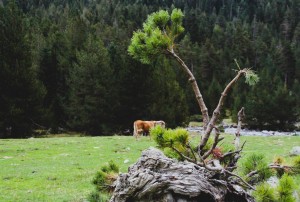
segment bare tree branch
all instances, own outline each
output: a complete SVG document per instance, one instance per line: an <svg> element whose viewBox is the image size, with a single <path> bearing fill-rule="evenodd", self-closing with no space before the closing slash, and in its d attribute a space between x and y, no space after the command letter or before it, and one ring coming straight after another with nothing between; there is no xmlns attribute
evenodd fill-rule
<svg viewBox="0 0 300 202"><path fill-rule="evenodd" d="M221 110L225 100L225 98L229 92L233 85L242 75L246 73L247 69L242 69L244 70L239 70L237 74L227 85L222 93L217 106L213 113L212 117L209 122L206 129L204 134L200 142L199 149L199 155L206 144L211 133L211 132L215 125L218 119L221 112Z"/></svg>
<svg viewBox="0 0 300 202"><path fill-rule="evenodd" d="M186 148L189 148L192 154L194 159L195 159L196 162L197 160L197 158L194 151L193 150L190 145L190 144L189 142L186 146L188 147Z"/></svg>
<svg viewBox="0 0 300 202"><path fill-rule="evenodd" d="M213 145L211 147L202 157L204 159L206 159L212 152L214 148L215 150L215 148L217 145L219 141L219 137L220 133L218 129L215 127L215 131L216 131Z"/></svg>
<svg viewBox="0 0 300 202"><path fill-rule="evenodd" d="M182 69L188 74L190 83L191 83L192 87L194 92L203 117L204 128L206 128L209 122L209 119L208 110L203 99L202 95L200 91L197 83L195 78L193 74L181 58L175 53L173 49L168 50L168 51L171 55L171 56L175 58L177 62L181 65Z"/></svg>
<svg viewBox="0 0 300 202"><path fill-rule="evenodd" d="M246 141L245 141L242 146L241 149L235 151L224 153L226 154L223 154L221 158L224 158L231 155L239 153L243 150L244 144L245 146Z"/></svg>
<svg viewBox="0 0 300 202"><path fill-rule="evenodd" d="M234 176L241 180L245 185L253 190L254 190L256 189L252 186L239 176L238 175L231 172L227 170L224 170L226 173L232 176Z"/></svg>

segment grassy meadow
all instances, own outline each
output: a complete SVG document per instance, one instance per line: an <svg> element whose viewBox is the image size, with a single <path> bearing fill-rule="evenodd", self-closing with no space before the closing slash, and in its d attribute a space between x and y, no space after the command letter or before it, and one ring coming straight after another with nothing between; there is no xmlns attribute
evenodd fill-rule
<svg viewBox="0 0 300 202"><path fill-rule="evenodd" d="M138 158L143 150L151 146L155 146L155 142L147 137L143 137L137 142L133 137L123 136L110 136L108 137L66 137L44 138L14 139L0 139L0 201L23 201L69 201L67 202L85 201L90 192L92 192L94 188L91 182L96 172L102 165L110 160L114 160L120 166L121 172L126 172L129 165L134 163ZM246 155L253 152L260 152L264 154L270 162L277 156L282 156L287 157L287 162L291 161L288 155L289 150L294 146L300 146L300 136L296 137L241 137L241 142L246 140L243 154ZM231 143L233 140L233 135L226 135L225 141ZM300 180L298 176L296 184L300 184Z"/></svg>

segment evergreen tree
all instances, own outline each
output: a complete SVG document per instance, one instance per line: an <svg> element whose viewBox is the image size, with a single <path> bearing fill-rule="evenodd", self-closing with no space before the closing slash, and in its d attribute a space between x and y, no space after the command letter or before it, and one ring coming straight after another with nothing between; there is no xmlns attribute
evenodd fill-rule
<svg viewBox="0 0 300 202"><path fill-rule="evenodd" d="M281 71L279 71L284 79L285 86L286 85L289 89L293 84L293 82L295 74L296 69L295 66L295 61L294 56L291 49L290 45L288 43L284 42L283 44L278 46L275 56L274 60L280 70Z"/></svg>
<svg viewBox="0 0 300 202"><path fill-rule="evenodd" d="M14 1L10 1L5 7L0 7L0 70L0 132L0 136L9 137L24 137L31 134L35 122L40 118L39 113L41 109L41 103L44 93L43 86L38 82L35 71L32 69L31 56L29 43L26 38L26 27L24 26L23 19L24 15L18 8Z"/></svg>
<svg viewBox="0 0 300 202"><path fill-rule="evenodd" d="M108 53L101 40L100 39L90 35L84 45L83 49L76 53L78 62L70 72L69 87L70 85L70 103L68 107L69 120L68 123L69 127L73 130L85 132L96 135L104 134L108 134L111 121L114 117L113 111L116 104L116 98L113 89L114 86L113 81L113 72L109 65L109 60Z"/></svg>
<svg viewBox="0 0 300 202"><path fill-rule="evenodd" d="M157 120L163 120L168 123L168 127L175 127L179 124L181 124L186 120L187 116L187 108L186 101L183 89L179 85L179 84L176 80L176 75L172 67L172 63L168 60L164 58L160 58L160 60L155 63L154 68L152 84L149 90L151 92L151 100L149 108L150 108L150 115L152 119Z"/></svg>
<svg viewBox="0 0 300 202"><path fill-rule="evenodd" d="M119 117L111 122L118 125L115 129L132 127L132 120L143 118L152 118L155 101L166 102L154 89L144 94L144 89L153 89L153 82L158 82L164 75L158 76L155 69L150 66L138 64L131 59L126 50L130 40L132 32L141 26L149 13L161 9L172 10L176 7L182 9L185 16L182 22L185 28L185 37L179 36L175 43L175 47L194 75L205 97L209 97L208 107L210 111L216 101L212 92L207 90L218 88L210 82L215 81L222 86L228 83L228 78L232 78L236 66L232 58L237 58L241 66L248 65L255 71L262 72L266 69L274 68L273 78L278 76L299 103L298 89L300 72L299 45L300 22L299 0L272 1L234 1L193 1L176 0L170 1L139 1L131 0L121 1L117 0L111 1L38 1L34 0L22 1L15 1L15 7L20 8L18 12L12 11L9 15L9 5L14 3L8 0L0 0L1 16L1 70L5 76L8 68L14 61L8 62L9 58L14 58L10 52L21 52L25 54L23 64L30 67L33 77L36 71L42 83L36 92L42 92L44 84L46 94L40 114L33 122L48 128L66 127L69 117L65 108L69 101L70 90L66 81L69 76L69 72L79 60L77 53L84 49L88 35L95 35L103 41L103 45L109 52L109 65L113 74L112 78L114 93L119 96L113 111ZM178 93L181 101L188 103L188 115L198 114L199 110L195 102L191 88L185 77L179 69L165 70L169 73L174 71L178 79ZM234 89L235 93L229 94L226 106L230 109L238 110L246 104L245 91L251 90L242 83ZM173 122L177 112L170 114L173 107L160 109L161 114L168 114L173 123L180 124L181 118ZM8 91L16 92L12 84L6 85L3 80L1 89ZM16 37L22 38L23 42L10 47L6 45L13 42ZM168 64L161 60L157 60L157 65L176 65L172 62ZM181 88L185 95L181 100ZM11 76L14 80L18 76ZM273 114L277 109L272 109ZM13 27L17 24L22 26Z"/></svg>
<svg viewBox="0 0 300 202"><path fill-rule="evenodd" d="M43 120L43 124L47 127L51 127L55 131L60 127L65 127L66 116L65 107L67 96L68 89L66 81L67 79L69 69L71 66L71 61L70 44L65 36L61 32L57 31L57 27L53 26L51 30L52 33L49 34L47 46L42 50L41 55L41 59L39 71L39 77L42 82L46 88L47 92L44 101L44 105L45 115Z"/></svg>
<svg viewBox="0 0 300 202"><path fill-rule="evenodd" d="M265 69L259 74L261 78L259 83L251 90L249 97L246 101L245 107L247 116L247 124L251 127L262 129L282 130L283 128L288 129L294 129L294 124L297 119L297 115L296 111L297 103L296 97L293 91L289 90L285 85L274 69L269 70Z"/></svg>

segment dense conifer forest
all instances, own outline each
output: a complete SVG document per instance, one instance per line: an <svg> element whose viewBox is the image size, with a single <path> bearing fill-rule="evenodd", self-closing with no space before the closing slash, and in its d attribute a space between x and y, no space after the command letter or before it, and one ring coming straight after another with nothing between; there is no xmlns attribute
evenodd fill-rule
<svg viewBox="0 0 300 202"><path fill-rule="evenodd" d="M208 109L212 112L224 87L233 77L237 68L235 58L241 67L251 67L261 78L256 86L250 87L240 81L228 96L223 116L231 116L235 121L237 113L241 107L245 107L247 125L251 128L281 130L292 130L295 122L299 121L300 101L300 0L130 0L7 0L0 0L0 137L25 137L31 134L33 129L50 129L53 133L60 130L75 131L95 135L103 135L117 133L131 127L135 119L164 120L171 127L179 126L187 122L191 116L200 114L192 89L186 77L180 70L177 63L162 57L149 65L143 65L129 56L127 49L134 31L141 28L148 14L162 9L170 11L174 8L183 10L185 31L175 48L194 74L208 104Z"/></svg>

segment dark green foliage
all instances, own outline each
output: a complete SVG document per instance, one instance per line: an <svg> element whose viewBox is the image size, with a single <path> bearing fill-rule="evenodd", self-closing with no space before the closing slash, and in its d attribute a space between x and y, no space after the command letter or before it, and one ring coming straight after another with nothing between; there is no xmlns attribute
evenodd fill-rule
<svg viewBox="0 0 300 202"><path fill-rule="evenodd" d="M246 157L242 165L241 166L241 171L242 175L246 176L248 174L254 171L258 172L252 177L246 180L250 180L251 181L249 182L253 184L267 179L272 175L272 173L271 169L269 169L268 165L265 159L263 154L259 154L253 153L255 154L250 154L250 155Z"/></svg>
<svg viewBox="0 0 300 202"><path fill-rule="evenodd" d="M170 1L104 1L24 1L2 0L0 4L0 118L1 136L20 137L30 134L33 127L39 127L57 132L60 127L98 135L115 132L132 127L132 122L137 119L164 119L171 128L182 124L189 115L200 114L192 91L188 82L180 69L173 68L176 64L156 55L172 45L194 74L205 99L210 112L215 107L223 87L235 73L236 65L232 59L237 59L242 67L248 67L258 73L260 80L255 87L247 87L241 82L228 97L226 105L233 115L243 106L245 107L248 126L254 128L278 129L283 130L292 129L294 123L299 121L300 69L300 47L299 2L294 0L280 1L186 1L182 0ZM151 61L151 66L144 65L132 60L127 50L133 31L140 29L133 38L138 44L130 52L138 51L143 52L146 46L151 53L151 57L136 58L148 63ZM99 46L98 59L103 61L98 63L88 48L90 37L94 43L89 46ZM88 80L85 76L89 73L95 75ZM147 21L143 24L149 14L154 12ZM90 71L98 66L98 71ZM86 100L81 97L81 93L85 95ZM83 70L87 65L92 68Z"/></svg>
<svg viewBox="0 0 300 202"><path fill-rule="evenodd" d="M41 102L45 93L45 90L37 78L36 72L33 68L32 65L30 48L28 39L26 37L26 25L23 19L24 15L18 8L14 1L10 1L6 7L0 7L0 71L0 138L7 137L11 138L16 137L25 137L30 135L32 131L34 122L38 121L42 117L38 114L42 111Z"/></svg>
<svg viewBox="0 0 300 202"><path fill-rule="evenodd" d="M188 113L187 104L183 89L176 80L176 76L172 67L172 63L165 58L162 58L158 61L157 61L152 65L153 71L151 75L148 75L153 77L152 82L148 88L148 90L152 92L149 101L149 112L153 118L158 120L162 119L167 123L168 127L175 127L184 122Z"/></svg>
<svg viewBox="0 0 300 202"><path fill-rule="evenodd" d="M209 104L208 104L210 109L214 109L217 105L218 103L218 99L215 98L220 97L222 90L223 90L220 84L215 77L213 77L211 82L207 90L208 96L207 95L207 100Z"/></svg>
<svg viewBox="0 0 300 202"><path fill-rule="evenodd" d="M254 127L258 127L262 129L268 129L279 130L283 128L289 129L293 129L294 125L293 125L297 119L297 112L296 114L297 102L296 95L290 90L286 86L275 73L266 69L260 73L261 77L261 81L253 88L252 92L250 92L245 104L247 122L250 126ZM268 78L272 78L272 82L268 82Z"/></svg>
<svg viewBox="0 0 300 202"><path fill-rule="evenodd" d="M191 122L201 122L203 118L202 119L202 115L194 114L196 115L190 115L192 116L188 117L188 121Z"/></svg>
<svg viewBox="0 0 300 202"><path fill-rule="evenodd" d="M68 112L70 117L68 123L70 127L78 131L87 132L91 134L109 134L109 131L107 131L108 125L111 121L113 117L113 109L116 107L117 103L113 89L114 84L113 81L113 72L109 65L109 60L107 51L104 47L102 41L92 36L89 36L81 51L78 51L76 55L78 61L70 72L69 83L70 88Z"/></svg>
<svg viewBox="0 0 300 202"><path fill-rule="evenodd" d="M95 178L93 180L93 184L97 187L95 188L99 191L105 191L107 189L106 180L107 173L102 171L103 170L99 171L96 174Z"/></svg>
<svg viewBox="0 0 300 202"><path fill-rule="evenodd" d="M42 49L40 54L40 58L38 74L39 78L42 82L46 89L46 94L43 102L44 114L41 124L46 126L48 122L52 123L49 125L55 132L60 127L64 126L64 121L66 118L65 105L64 101L66 97L65 91L68 91L67 85L68 67L70 64L69 59L70 61L70 45L67 40L66 36L53 27L49 34L48 32L49 38L48 36L47 46Z"/></svg>

